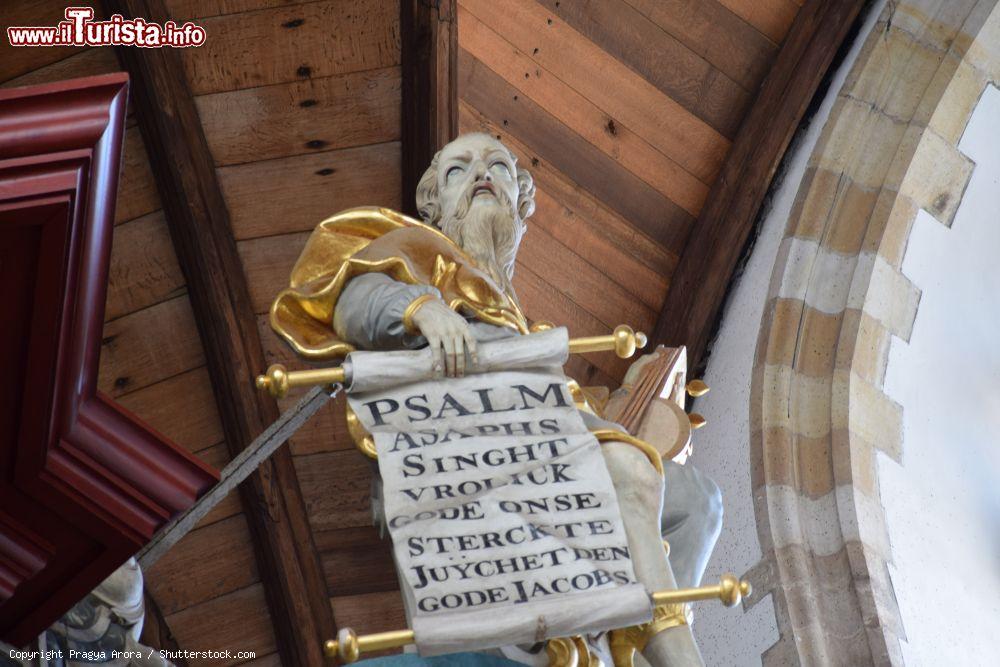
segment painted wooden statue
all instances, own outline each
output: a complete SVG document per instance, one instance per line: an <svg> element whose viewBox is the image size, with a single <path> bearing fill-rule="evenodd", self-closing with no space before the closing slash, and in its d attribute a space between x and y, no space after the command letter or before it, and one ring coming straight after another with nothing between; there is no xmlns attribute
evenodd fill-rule
<svg viewBox="0 0 1000 667"><path fill-rule="evenodd" d="M440 150L418 185L416 197L422 223L383 208L352 209L322 222L313 233L292 273L291 286L277 297L271 312L271 325L304 359L317 360L339 359L352 350L401 350L431 347L437 374L453 378L476 371L479 346L491 341L525 334L532 330L522 312L512 284L516 255L534 208L535 189L530 173L519 167L513 153L493 137L480 133L463 135ZM657 433L645 433L650 445L628 434L624 428L585 408L582 416L589 429L614 429L623 437L601 441L601 452L614 485L637 579L650 591L698 585L720 529L721 503L717 486L691 466L660 460L667 445L656 446ZM629 640L652 666L703 664L689 625L690 614L685 604L657 607L653 621L630 631ZM521 663L548 664L541 646L512 646L501 650L506 657ZM591 638L594 653L611 662L608 637ZM612 418L622 409L621 391L610 404ZM669 558L663 546L664 535L670 544Z"/></svg>

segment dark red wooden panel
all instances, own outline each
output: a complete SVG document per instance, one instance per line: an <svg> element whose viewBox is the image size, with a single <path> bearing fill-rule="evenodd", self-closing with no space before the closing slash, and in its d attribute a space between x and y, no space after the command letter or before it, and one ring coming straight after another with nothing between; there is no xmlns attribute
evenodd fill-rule
<svg viewBox="0 0 1000 667"><path fill-rule="evenodd" d="M144 544L173 515L186 508L218 480L216 472L158 434L96 390L115 199L122 148L128 81L124 73L38 86L0 91L0 298L4 315L0 333L0 366L5 374L0 386L0 637L16 645L24 644L59 617Z"/></svg>

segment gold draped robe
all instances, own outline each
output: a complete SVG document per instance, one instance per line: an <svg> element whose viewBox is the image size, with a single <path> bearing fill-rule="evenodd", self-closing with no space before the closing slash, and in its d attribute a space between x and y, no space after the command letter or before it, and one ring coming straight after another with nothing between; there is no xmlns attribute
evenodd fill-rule
<svg viewBox="0 0 1000 667"><path fill-rule="evenodd" d="M315 228L293 269L289 287L278 294L270 310L270 325L300 356L312 360L341 359L355 348L337 337L332 321L338 299L349 280L361 274L379 272L403 283L429 285L439 289L444 301L455 311L493 325L506 327L527 334L527 322L518 305L448 237L436 229L389 209L372 207L362 207L344 211L324 220Z"/></svg>
<svg viewBox="0 0 1000 667"><path fill-rule="evenodd" d="M434 286L441 292L443 300L455 311L493 325L507 327L523 334L529 333L528 324L518 305L450 239L438 230L390 209L371 207L360 207L341 212L321 222L312 233L293 269L289 287L278 294L270 311L271 326L303 358L320 361L343 358L355 348L338 337L332 324L338 298L351 277L379 271L400 282ZM595 434L599 441L625 442L641 449L662 476L663 470L659 455L653 446L615 429L598 429ZM348 409L348 427L357 445L367 455L375 459L374 443ZM585 391L574 381L570 381L570 390L579 408L594 414Z"/></svg>

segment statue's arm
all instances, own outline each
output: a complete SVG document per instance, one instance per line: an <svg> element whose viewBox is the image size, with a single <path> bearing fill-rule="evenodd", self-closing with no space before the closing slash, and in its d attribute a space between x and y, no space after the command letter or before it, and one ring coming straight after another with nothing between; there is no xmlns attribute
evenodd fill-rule
<svg viewBox="0 0 1000 667"><path fill-rule="evenodd" d="M431 294L440 298L440 292L430 285L411 285L397 281L382 273L370 273L358 276L350 280L342 292L336 306L333 321L334 330L341 339L361 349L376 350L409 349L420 347L427 343L423 337L409 334L405 331L402 320L404 311L413 300L424 294Z"/></svg>
<svg viewBox="0 0 1000 667"><path fill-rule="evenodd" d="M400 282L382 273L371 273L358 276L350 280L342 292L335 309L333 325L339 338L361 349L372 350L415 349L427 345L424 336L407 334L402 321L404 311L413 300L424 294L432 294L441 299L440 291L429 285L412 285ZM514 330L473 321L470 328L477 341L485 342L517 335Z"/></svg>

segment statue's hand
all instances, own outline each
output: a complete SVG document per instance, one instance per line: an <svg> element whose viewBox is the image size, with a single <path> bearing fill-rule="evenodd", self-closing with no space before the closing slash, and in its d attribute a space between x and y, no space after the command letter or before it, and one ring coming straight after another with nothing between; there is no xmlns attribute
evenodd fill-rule
<svg viewBox="0 0 1000 667"><path fill-rule="evenodd" d="M478 363L476 340L465 318L452 310L441 299L433 299L420 306L412 316L412 322L428 342L434 356L435 369L439 374L445 374L449 377L461 377L465 373L467 353L473 365Z"/></svg>

